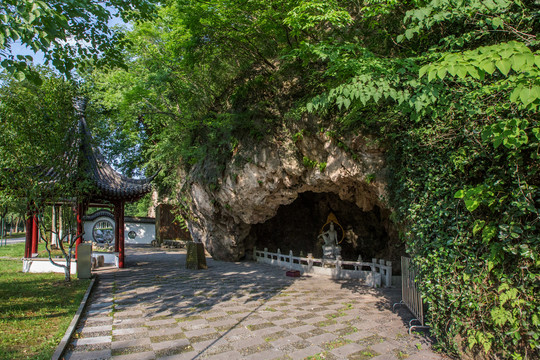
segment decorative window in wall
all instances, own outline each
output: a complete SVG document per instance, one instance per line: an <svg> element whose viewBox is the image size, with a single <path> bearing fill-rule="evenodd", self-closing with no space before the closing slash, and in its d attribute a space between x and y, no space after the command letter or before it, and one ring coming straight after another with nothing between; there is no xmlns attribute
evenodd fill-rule
<svg viewBox="0 0 540 360"><path fill-rule="evenodd" d="M93 236L93 240L98 243L103 243L110 244L114 239L114 226L112 222L107 220L102 220L97 222L96 222L93 228L92 234Z"/></svg>

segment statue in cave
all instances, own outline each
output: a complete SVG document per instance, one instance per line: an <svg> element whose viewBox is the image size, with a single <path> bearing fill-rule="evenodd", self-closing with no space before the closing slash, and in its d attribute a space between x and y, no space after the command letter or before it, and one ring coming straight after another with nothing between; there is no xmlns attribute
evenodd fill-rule
<svg viewBox="0 0 540 360"><path fill-rule="evenodd" d="M329 230L319 233L318 239L322 239L324 243L323 243L322 247L323 253L323 260L328 259L334 260L341 256L341 248L338 241L338 234L335 228L335 222L341 227L334 215L330 214L326 223L321 230L323 230L326 225L329 224Z"/></svg>

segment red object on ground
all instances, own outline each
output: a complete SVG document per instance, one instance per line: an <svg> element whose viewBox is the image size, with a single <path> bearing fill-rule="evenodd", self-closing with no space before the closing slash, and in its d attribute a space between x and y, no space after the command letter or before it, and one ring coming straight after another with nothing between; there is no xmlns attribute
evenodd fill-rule
<svg viewBox="0 0 540 360"><path fill-rule="evenodd" d="M298 270L290 270L286 272L286 276L293 277L300 277L301 275L300 271Z"/></svg>

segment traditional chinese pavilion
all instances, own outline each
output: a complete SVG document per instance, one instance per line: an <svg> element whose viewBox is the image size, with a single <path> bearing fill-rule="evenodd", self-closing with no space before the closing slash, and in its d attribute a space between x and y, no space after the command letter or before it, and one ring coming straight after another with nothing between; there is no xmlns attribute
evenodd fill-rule
<svg viewBox="0 0 540 360"><path fill-rule="evenodd" d="M111 165L107 163L97 148L93 144L92 137L86 123L85 113L86 105L86 100L77 100L75 106L79 120L78 125L79 139L77 143L79 160L73 163L76 171L81 173L75 174L74 178L88 180L94 186L90 186L91 192L83 195L80 199L76 199L77 207L77 236L83 233L82 219L89 207L108 207L113 209L115 224L115 235L114 246L119 258L119 267L123 269L125 256L124 235L124 211L125 203L136 201L152 190L151 182L155 176L144 179L135 179L124 176L113 169ZM27 223L25 257L30 258L38 249L38 220L36 215L28 216ZM75 252L75 258L77 255L77 247L81 242L82 237L77 240ZM79 166L81 161L85 161L85 166ZM49 174L54 173L54 170L49 170Z"/></svg>

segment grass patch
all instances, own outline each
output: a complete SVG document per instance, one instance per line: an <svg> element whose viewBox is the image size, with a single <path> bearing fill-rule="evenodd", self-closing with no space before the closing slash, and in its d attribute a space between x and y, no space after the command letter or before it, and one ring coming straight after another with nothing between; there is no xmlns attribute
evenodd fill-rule
<svg viewBox="0 0 540 360"><path fill-rule="evenodd" d="M407 353L397 349L394 351L396 356L399 360L403 360L408 358L410 356Z"/></svg>
<svg viewBox="0 0 540 360"><path fill-rule="evenodd" d="M323 360L327 359L327 357L328 353L326 351L310 356L306 357L305 360Z"/></svg>
<svg viewBox="0 0 540 360"><path fill-rule="evenodd" d="M276 326L272 323L263 323L259 324L253 324L245 326L251 331L259 330L262 329L274 326Z"/></svg>
<svg viewBox="0 0 540 360"><path fill-rule="evenodd" d="M266 342L272 342L284 337L290 335L290 334L284 331L280 331L280 332L273 333L268 335L265 339Z"/></svg>
<svg viewBox="0 0 540 360"><path fill-rule="evenodd" d="M348 326L344 328L334 331L334 335L335 334L339 336L343 336L350 335L354 333L359 331L358 328L357 328L353 326Z"/></svg>
<svg viewBox="0 0 540 360"><path fill-rule="evenodd" d="M346 313L341 311L339 312L325 315L326 318L328 319L332 319L340 317L346 316Z"/></svg>
<svg viewBox="0 0 540 360"><path fill-rule="evenodd" d="M315 324L314 325L318 327L324 327L336 324L338 322L334 319L330 319L328 320L319 322Z"/></svg>
<svg viewBox="0 0 540 360"><path fill-rule="evenodd" d="M364 338L361 339L357 341L358 344L366 346L370 346L375 345L375 344L384 342L384 338L378 335L371 335L371 336Z"/></svg>
<svg viewBox="0 0 540 360"><path fill-rule="evenodd" d="M22 258L24 255L25 243L17 243L13 244L9 244L5 246L1 246L0 249L0 257L5 257ZM22 268L22 263L21 265L21 270Z"/></svg>
<svg viewBox="0 0 540 360"><path fill-rule="evenodd" d="M187 316L180 318L176 318L176 321L179 322L187 322L191 321L198 320L202 319L202 316L196 315L192 315L194 316Z"/></svg>
<svg viewBox="0 0 540 360"><path fill-rule="evenodd" d="M0 246L0 257L24 258L25 244L23 241L22 243L9 244L4 246ZM39 242L38 251L38 258L48 258L48 253L45 248L44 242ZM61 250L51 250L52 257L54 258L58 256L63 257ZM68 250L66 247L66 253Z"/></svg>
<svg viewBox="0 0 540 360"><path fill-rule="evenodd" d="M338 338L334 340L323 344L322 343L321 347L326 350L332 350L338 348L347 344L352 343L352 340L342 338Z"/></svg>
<svg viewBox="0 0 540 360"><path fill-rule="evenodd" d="M4 235L3 239L11 239L25 237L26 233L24 232L18 232L11 234L12 235L6 234Z"/></svg>
<svg viewBox="0 0 540 360"><path fill-rule="evenodd" d="M0 260L0 322L0 359L50 359L71 321L89 284L89 280L72 279L71 283L64 283L64 274L44 273L45 274L22 273L22 262L14 260ZM12 245L1 248L6 249Z"/></svg>
<svg viewBox="0 0 540 360"><path fill-rule="evenodd" d="M175 355L192 351L195 349L190 345L183 345L172 348L171 348L155 351L156 358Z"/></svg>
<svg viewBox="0 0 540 360"><path fill-rule="evenodd" d="M216 333L209 333L211 334L207 334L198 336L190 337L189 340L191 344L205 341L210 340L214 340L218 338L220 334Z"/></svg>
<svg viewBox="0 0 540 360"><path fill-rule="evenodd" d="M374 351L369 349L365 349L353 354L349 355L349 360L367 360L379 355L378 353Z"/></svg>

